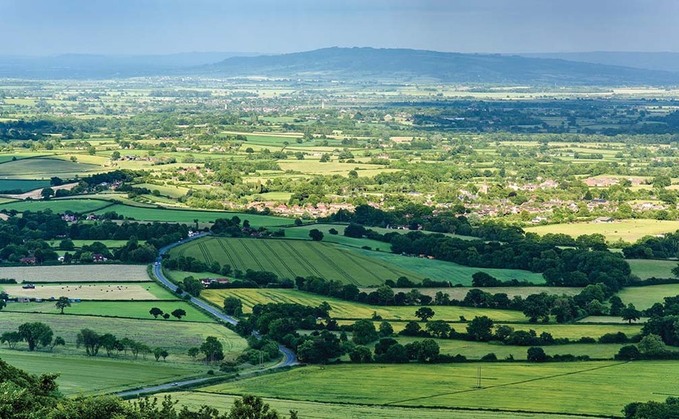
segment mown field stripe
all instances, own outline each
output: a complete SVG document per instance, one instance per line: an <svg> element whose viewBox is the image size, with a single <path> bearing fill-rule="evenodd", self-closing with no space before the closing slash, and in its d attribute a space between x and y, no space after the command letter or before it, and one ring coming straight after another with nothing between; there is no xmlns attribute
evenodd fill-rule
<svg viewBox="0 0 679 419"><path fill-rule="evenodd" d="M230 265L235 267L235 262L230 253L229 253L224 245L223 240L217 239L216 238L216 242L217 242L224 253L230 264Z"/></svg>
<svg viewBox="0 0 679 419"><path fill-rule="evenodd" d="M243 239L245 240L240 240L239 242L243 248L255 262L259 267L261 271L267 271L262 263L261 264L260 258L256 257L255 253L253 252L248 243L250 241L247 239ZM249 240L253 240L255 239L251 239Z"/></svg>
<svg viewBox="0 0 679 419"><path fill-rule="evenodd" d="M283 245L284 249L285 249L289 252L290 256L294 258L300 266L305 266L308 268L307 271L308 273L313 275L314 273L319 277L323 278L324 276L319 270L304 257L300 254L298 250L288 242L284 241L280 241Z"/></svg>
<svg viewBox="0 0 679 419"><path fill-rule="evenodd" d="M350 282L356 285L360 285L360 282L354 279L354 277L350 275L345 271L330 258L328 257L322 252L313 245L306 243L307 247L312 249L311 250L315 253L330 266L337 272Z"/></svg>
<svg viewBox="0 0 679 419"><path fill-rule="evenodd" d="M223 241L226 247L231 251L234 256L234 258L238 261L238 265L237 269L241 270L245 270L247 266L243 261L240 254L235 250L230 241L231 240L225 240Z"/></svg>

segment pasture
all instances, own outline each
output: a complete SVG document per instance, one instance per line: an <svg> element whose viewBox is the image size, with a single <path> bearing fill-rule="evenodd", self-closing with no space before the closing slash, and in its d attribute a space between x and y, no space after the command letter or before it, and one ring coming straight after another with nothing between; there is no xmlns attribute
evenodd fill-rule
<svg viewBox="0 0 679 419"><path fill-rule="evenodd" d="M64 265L50 266L4 267L0 267L0 278L14 278L17 282L48 283L89 282L150 282L146 269L146 265L124 265L102 264L94 264L92 265Z"/></svg>
<svg viewBox="0 0 679 419"><path fill-rule="evenodd" d="M498 419L498 412L472 411L468 410L428 408L425 413L422 409L391 406L350 404L350 402L316 402L275 398L264 398L264 402L280 413L285 414L292 409L298 411L300 417L307 419L325 419L329 418L342 419L353 419L357 418L368 419L405 419L426 417L428 419L448 419L452 418L461 419ZM159 399L170 393L174 399L179 400L179 405L197 409L203 405L208 405L217 409L221 412L229 411L238 396L210 393L198 390L190 392L163 393L156 395ZM502 417L510 419L536 419L536 414L515 412L507 413L503 412ZM584 419L585 417L574 415L549 415L541 414L540 418L551 419Z"/></svg>
<svg viewBox="0 0 679 419"><path fill-rule="evenodd" d="M2 179L0 182L0 191L18 191L25 192L37 189L51 186L49 180L18 179Z"/></svg>
<svg viewBox="0 0 679 419"><path fill-rule="evenodd" d="M75 345L77 334L85 327L101 333L111 333L120 338L127 337L146 344L152 348L161 347L169 351L173 360L185 360L189 359L186 353L187 349L201 344L207 336L216 336L223 343L225 355L230 355L234 356L241 352L247 345L246 341L230 330L220 324L212 323L155 320L149 315L149 320L78 315L68 315L16 312L2 312L2 332L14 330L21 324L28 322L43 322L51 327L55 336L62 336L66 342L66 347L59 348L58 352L84 354L84 348L76 349ZM24 348L22 343L17 348Z"/></svg>
<svg viewBox="0 0 679 419"><path fill-rule="evenodd" d="M565 234L573 237L577 237L584 234L601 234L605 236L607 241L610 242L621 240L628 242L634 242L645 236L654 235L673 232L679 229L679 221L643 219L625 219L607 223L586 222L557 224L525 227L524 230L542 235L549 233L555 233Z"/></svg>
<svg viewBox="0 0 679 419"><path fill-rule="evenodd" d="M317 229L323 232L324 236L322 241L328 243L334 243L359 248L365 246L371 247L372 249L386 252L390 252L390 244L388 243L362 238L355 238L344 236L343 233L346 225L331 224L311 224L309 225L293 227L285 229L285 237L288 238L310 240L309 231L313 229ZM339 232L335 235L328 232L333 228Z"/></svg>
<svg viewBox="0 0 679 419"><path fill-rule="evenodd" d="M601 362L550 363L542 364L508 363L441 364L433 368L429 365L338 365L302 368L279 374L263 376L207 387L204 391L222 394L254 394L267 397L329 403L339 400L353 404L380 405L429 408L454 407L470 409L497 409L503 411L514 411L619 416L624 405L636 401L664 401L668 395L679 394L679 384L674 378L679 372L679 364L660 361L641 361L629 363L605 361ZM481 388L477 388L477 370L481 368Z"/></svg>
<svg viewBox="0 0 679 419"><path fill-rule="evenodd" d="M249 220L252 226L257 227L270 227L283 226L292 224L294 220L287 218L231 212L170 209L159 207L140 207L120 204L116 204L95 212L95 214L101 214L112 211L129 218L139 221L148 221L175 222L180 223L193 224L197 219L199 223L210 223L221 218L230 218L237 216L242 220Z"/></svg>
<svg viewBox="0 0 679 419"><path fill-rule="evenodd" d="M214 261L229 265L234 269L264 271L272 272L283 278L293 279L297 276L315 276L361 286L382 285L387 278L394 280L404 275L417 283L426 277L436 280L445 280L470 285L472 274L482 270L500 279L516 278L540 283L545 281L541 275L519 270L470 268L448 262L412 257L406 257L389 253L352 249L326 243L297 240L265 239L240 239L208 237L182 246L171 251L171 256L190 256L210 264Z"/></svg>
<svg viewBox="0 0 679 419"><path fill-rule="evenodd" d="M59 390L69 396L108 393L146 385L159 384L203 373L200 365L185 364L170 362L156 362L152 360L143 360L119 359L100 357L71 356L59 353L42 353L0 349L0 358L13 366L34 374L58 373Z"/></svg>
<svg viewBox="0 0 679 419"><path fill-rule="evenodd" d="M201 322L214 323L213 319L191 305L183 301L99 301L95 302L85 301L81 302L73 302L71 306L64 309L64 315L113 317L124 318L133 318L145 320L151 320L155 318L148 312L152 307L156 307L169 314L176 309L182 309L186 311L186 316L179 320L172 316L167 319L159 317L157 321L168 322ZM41 313L51 314L60 313L53 302L45 301L40 303L16 303L10 302L4 310L8 312Z"/></svg>
<svg viewBox="0 0 679 419"><path fill-rule="evenodd" d="M25 289L20 285L12 285L0 284L0 289L4 291L12 298L20 297L46 299L57 298L61 296L65 296L71 299L92 300L154 300L158 299L157 295L149 291L152 285L158 286L154 284L127 284L123 283L103 284L94 284L90 283L82 284L73 283L71 284L58 284L54 285L36 284L35 289ZM166 293L165 298L173 298L171 294Z"/></svg>
<svg viewBox="0 0 679 419"><path fill-rule="evenodd" d="M38 201L17 201L0 204L0 211L5 210L9 211L14 210L20 212L32 210L33 212L50 210L55 213L63 213L67 211L80 214L91 213L97 210L110 206L111 202L102 200L88 199L53 199L46 201L42 200Z"/></svg>
<svg viewBox="0 0 679 419"><path fill-rule="evenodd" d="M218 306L223 306L223 300L228 296L233 296L242 299L244 312L249 313L255 304L276 303L294 303L311 306L318 306L324 301L329 303L332 309L330 313L333 318L344 319L354 319L371 318L374 312L386 320L416 320L415 312L418 306L375 306L325 297L293 290L277 289L247 289L213 290L207 289L200 294L203 298ZM499 322L522 322L527 320L522 313L517 311L447 306L438 306L433 308L436 313L434 320L460 321L460 315L469 320L477 316L485 315Z"/></svg>
<svg viewBox="0 0 679 419"><path fill-rule="evenodd" d="M660 285L656 285L640 287L628 287L624 289L617 294L625 304L633 303L637 309L642 310L650 308L654 303L663 303L664 297L673 297L679 295L679 284L664 284Z"/></svg>
<svg viewBox="0 0 679 419"><path fill-rule="evenodd" d="M643 280L654 277L657 278L674 278L674 274L670 271L678 265L677 261L661 260L637 259L626 259L631 268L633 274Z"/></svg>

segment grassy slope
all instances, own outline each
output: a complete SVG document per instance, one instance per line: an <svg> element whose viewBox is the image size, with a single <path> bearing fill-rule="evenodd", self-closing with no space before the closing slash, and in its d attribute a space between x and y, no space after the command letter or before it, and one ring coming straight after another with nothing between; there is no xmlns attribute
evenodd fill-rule
<svg viewBox="0 0 679 419"><path fill-rule="evenodd" d="M66 211L70 211L80 213L87 213L94 212L99 209L111 205L109 201L89 199L67 199L65 200L33 201L19 201L7 203L0 205L0 210L15 210L20 212L28 210L33 211L43 211L50 209L56 213L62 213Z"/></svg>
<svg viewBox="0 0 679 419"><path fill-rule="evenodd" d="M357 418L374 419L383 419L388 418L401 419L420 418L425 417L429 419L498 419L498 413L494 412L475 411L440 409L429 409L425 411L421 409L390 406L353 405L341 403L323 403L284 399L264 399L264 401L281 414L285 414L292 409L298 411L300 417L307 419L353 419ZM196 409L205 404L224 412L229 410L237 396L225 395L196 391L172 393L173 398L178 399L180 405ZM509 419L536 419L533 413L503 413L501 417ZM580 417L572 415L565 416L559 415L540 416L547 419L580 419ZM166 393L156 395L161 399Z"/></svg>
<svg viewBox="0 0 679 419"><path fill-rule="evenodd" d="M0 358L14 366L35 374L52 373L59 373L57 382L61 391L67 395L100 393L117 391L127 388L166 382L201 373L204 368L199 364L188 365L169 362L157 362L149 360L113 359L100 356L95 358L82 356L73 356L56 353L29 352L0 349Z"/></svg>
<svg viewBox="0 0 679 419"><path fill-rule="evenodd" d="M629 242L633 242L645 236L661 234L675 231L679 229L679 221L667 221L643 219L629 219L627 220L621 220L610 223L595 223L591 222L579 223L569 223L530 227L524 228L528 232L533 232L541 235L548 233L561 233L576 237L585 234L592 234L596 233L605 235L608 241L615 241L619 239Z"/></svg>
<svg viewBox="0 0 679 419"><path fill-rule="evenodd" d="M23 313L2 312L2 318L3 330L14 330L21 324L27 322L43 322L51 327L55 336L62 336L67 344L65 350L80 354L85 350L75 348L76 336L82 328L89 328L100 333L112 333L119 338L128 337L147 344L151 348L162 347L168 350L173 358L187 359L186 353L187 349L201 344L207 336L218 336L224 346L224 352L239 352L246 347L246 341L222 325L195 322L128 319L70 315Z"/></svg>
<svg viewBox="0 0 679 419"><path fill-rule="evenodd" d="M673 278L674 276L671 271L671 270L677 266L677 261L661 260L630 259L629 259L627 261L632 269L632 273L642 279L647 279L652 277L661 278Z"/></svg>
<svg viewBox="0 0 679 419"><path fill-rule="evenodd" d="M650 308L655 303L662 303L664 297L675 296L679 295L679 284L665 284L661 285L657 285L641 287L628 287L617 294L625 304L633 303L638 310Z"/></svg>
<svg viewBox="0 0 679 419"><path fill-rule="evenodd" d="M459 364L437 365L435 369L428 365L344 365L302 368L283 374L271 375L208 387L207 391L229 394L251 393L271 397L314 401L335 402L339 400L349 403L372 404L385 404L402 406L451 407L515 410L562 413L619 415L624 405L633 401L664 400L669 394L679 394L679 384L674 378L679 371L679 363L653 362L618 363L614 362L576 362L547 364ZM479 365L482 371L482 389L475 389Z"/></svg>

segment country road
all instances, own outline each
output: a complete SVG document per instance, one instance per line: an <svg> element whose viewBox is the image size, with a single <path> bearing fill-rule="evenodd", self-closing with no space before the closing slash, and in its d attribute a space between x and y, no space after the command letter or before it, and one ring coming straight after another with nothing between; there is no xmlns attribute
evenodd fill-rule
<svg viewBox="0 0 679 419"><path fill-rule="evenodd" d="M196 378L137 389L117 393L118 396L125 397L139 396L145 394L149 394L168 390L180 387L191 386L205 382L213 381L215 376L208 377ZM207 236L210 233L202 233L169 245L164 247L159 250L159 254L153 266L153 272L155 276L161 284L173 292L177 290L177 286L168 279L164 274L162 270L162 259L163 255L173 248L193 240ZM191 296L189 302L203 310L219 320L234 325L238 324L238 319L225 314L219 309L198 298ZM277 364L257 371L262 371L294 366L298 364L296 356L294 352L285 346L279 345L279 350L284 358Z"/></svg>

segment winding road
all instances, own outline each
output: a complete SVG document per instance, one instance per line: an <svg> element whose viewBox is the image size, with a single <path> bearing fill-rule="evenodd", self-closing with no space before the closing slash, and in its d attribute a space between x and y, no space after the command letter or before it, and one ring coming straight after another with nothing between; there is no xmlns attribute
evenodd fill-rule
<svg viewBox="0 0 679 419"><path fill-rule="evenodd" d="M216 377L203 377L175 382L116 393L120 397L132 397L164 391L181 387L192 386L206 382L214 381ZM162 270L162 257L171 249L196 239L204 237L211 233L201 233L166 246L159 250L159 254L153 266L153 273L161 284L173 292L179 288L165 276ZM219 320L230 324L235 325L239 322L237 318L227 315L217 308L198 298L192 296L187 301L203 310ZM279 363L257 371L258 372L298 365L298 361L294 352L285 346L279 345L278 347L283 357Z"/></svg>

